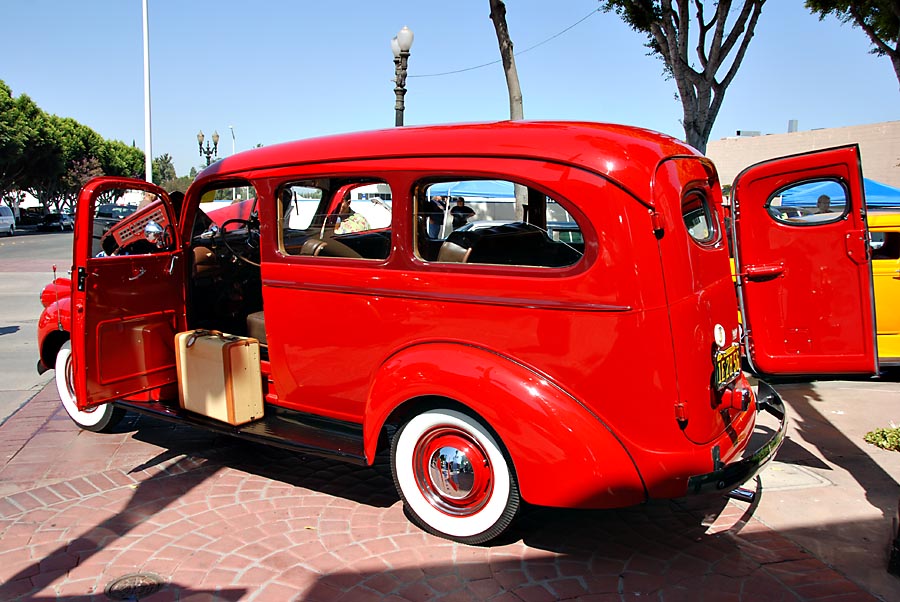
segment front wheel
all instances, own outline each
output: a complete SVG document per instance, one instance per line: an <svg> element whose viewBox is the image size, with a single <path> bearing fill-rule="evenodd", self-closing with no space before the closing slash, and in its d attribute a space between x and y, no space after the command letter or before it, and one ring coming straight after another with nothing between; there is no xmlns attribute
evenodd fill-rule
<svg viewBox="0 0 900 602"><path fill-rule="evenodd" d="M496 538L508 529L518 512L520 497L514 471L498 441L479 421L462 412L446 409L435 409L415 416L397 432L392 442L391 459L394 481L412 521L430 533L466 544L480 544Z"/></svg>
<svg viewBox="0 0 900 602"><path fill-rule="evenodd" d="M115 407L111 402L86 410L80 410L77 406L74 388L72 358L70 343L66 342L57 354L55 365L55 379L58 392L63 405L70 418L81 428L93 432L109 432L121 419L125 413L123 409Z"/></svg>

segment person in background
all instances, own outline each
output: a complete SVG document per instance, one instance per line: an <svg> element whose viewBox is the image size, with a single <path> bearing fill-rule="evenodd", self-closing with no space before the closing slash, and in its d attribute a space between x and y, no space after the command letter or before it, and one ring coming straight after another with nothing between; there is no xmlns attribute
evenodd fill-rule
<svg viewBox="0 0 900 602"><path fill-rule="evenodd" d="M829 196L824 194L819 196L817 200L817 207L816 214L822 214L831 212L830 205L831 200Z"/></svg>
<svg viewBox="0 0 900 602"><path fill-rule="evenodd" d="M142 209L156 200L157 200L157 196L153 193L148 191L144 191L143 194L142 199L137 208L138 211Z"/></svg>
<svg viewBox="0 0 900 602"><path fill-rule="evenodd" d="M465 205L465 200L461 197L456 197L456 205L451 208L450 212L452 216L452 226L454 230L458 229L467 223L469 219L475 215L475 211L471 208Z"/></svg>
<svg viewBox="0 0 900 602"><path fill-rule="evenodd" d="M433 239L440 238L442 228L444 221L444 212L446 208L445 199L441 196L434 196L427 200L422 215L427 218L427 228L428 236Z"/></svg>

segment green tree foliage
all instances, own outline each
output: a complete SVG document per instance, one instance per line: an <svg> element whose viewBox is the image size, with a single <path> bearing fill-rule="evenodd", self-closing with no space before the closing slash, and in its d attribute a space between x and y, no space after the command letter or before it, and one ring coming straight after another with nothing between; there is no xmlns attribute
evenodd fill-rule
<svg viewBox="0 0 900 602"><path fill-rule="evenodd" d="M647 47L664 61L666 71L675 81L683 109L683 122L686 142L704 153L714 123L723 102L725 91L736 75L751 40L765 0L722 0L706 3L702 0L600 0L604 10L614 12L635 30L647 36ZM689 56L692 48L697 56L693 59ZM704 5L711 5L708 17Z"/></svg>
<svg viewBox="0 0 900 602"><path fill-rule="evenodd" d="M833 15L845 23L849 22L861 28L869 38L874 47L872 51L876 55L889 57L899 83L900 81L900 0L807 0L806 7L823 19L828 15Z"/></svg>
<svg viewBox="0 0 900 602"><path fill-rule="evenodd" d="M144 168L144 154L141 150L118 141L106 141L96 132L72 119L44 113L26 94L14 97L11 89L0 79L0 197L12 200L14 191L28 190L40 201L45 212L49 209L58 211L73 207L79 191L90 178L100 175L140 177Z"/></svg>
<svg viewBox="0 0 900 602"><path fill-rule="evenodd" d="M143 179L145 166L145 155L141 150L132 145L128 145L121 141L113 140L105 141L100 160L105 175L136 178Z"/></svg>
<svg viewBox="0 0 900 602"><path fill-rule="evenodd" d="M167 153L154 158L152 163L153 183L158 185L176 178L176 172L172 157Z"/></svg>
<svg viewBox="0 0 900 602"><path fill-rule="evenodd" d="M17 101L13 99L11 90L4 82L0 81L0 196L5 197L15 186L16 180L24 169L24 157L26 146L29 136L29 125L24 119L18 107Z"/></svg>

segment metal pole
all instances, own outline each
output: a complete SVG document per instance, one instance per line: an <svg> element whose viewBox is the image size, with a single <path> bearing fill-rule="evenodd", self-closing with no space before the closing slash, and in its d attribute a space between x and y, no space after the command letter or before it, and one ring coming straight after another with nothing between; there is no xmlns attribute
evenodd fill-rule
<svg viewBox="0 0 900 602"><path fill-rule="evenodd" d="M232 138L232 151L231 155L233 156L235 153L235 136L233 126L229 124L229 128L231 132ZM234 203L236 200L236 188L232 188L232 202Z"/></svg>
<svg viewBox="0 0 900 602"><path fill-rule="evenodd" d="M143 0L142 4L143 8L143 48L144 70L144 89L145 137L145 180L152 183L152 154L151 121L150 82L149 61L149 30L148 7L148 0Z"/></svg>
<svg viewBox="0 0 900 602"><path fill-rule="evenodd" d="M396 98L395 107L395 126L404 126L404 110L405 108L404 99L406 91L405 84L407 73L408 58L410 54L409 51L401 51L399 57L395 59L395 94Z"/></svg>

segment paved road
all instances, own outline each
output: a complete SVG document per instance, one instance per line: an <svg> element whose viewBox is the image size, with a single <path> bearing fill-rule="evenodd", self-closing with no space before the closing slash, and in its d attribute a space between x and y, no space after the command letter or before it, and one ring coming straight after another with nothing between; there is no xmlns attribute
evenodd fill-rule
<svg viewBox="0 0 900 602"><path fill-rule="evenodd" d="M2 378L0 382L0 424L43 387L53 376L52 372L39 376L36 371L37 352L36 333L37 322L42 308L38 296L43 286L52 280L52 266L56 263L59 275L65 275L70 268L73 237L72 233L39 233L32 230L17 230L16 236L9 238L0 238L0 362Z"/></svg>

